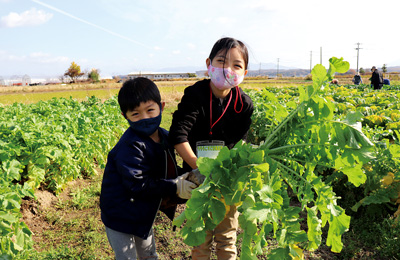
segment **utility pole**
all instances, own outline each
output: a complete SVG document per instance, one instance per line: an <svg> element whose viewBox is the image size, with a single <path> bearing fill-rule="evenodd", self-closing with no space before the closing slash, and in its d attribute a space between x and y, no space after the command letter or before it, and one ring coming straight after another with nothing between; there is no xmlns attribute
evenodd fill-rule
<svg viewBox="0 0 400 260"><path fill-rule="evenodd" d="M320 47L320 63L322 66L322 47Z"/></svg>
<svg viewBox="0 0 400 260"><path fill-rule="evenodd" d="M357 70L356 71L358 75L359 73L359 50L363 48L358 47L360 46L360 43L357 43L357 48L355 48L357 51Z"/></svg>
<svg viewBox="0 0 400 260"><path fill-rule="evenodd" d="M310 74L312 70L312 51L310 51Z"/></svg>
<svg viewBox="0 0 400 260"><path fill-rule="evenodd" d="M277 73L276 77L278 78L279 72L279 58L277 58Z"/></svg>
<svg viewBox="0 0 400 260"><path fill-rule="evenodd" d="M260 61L259 68L259 74L261 77L261 63Z"/></svg>

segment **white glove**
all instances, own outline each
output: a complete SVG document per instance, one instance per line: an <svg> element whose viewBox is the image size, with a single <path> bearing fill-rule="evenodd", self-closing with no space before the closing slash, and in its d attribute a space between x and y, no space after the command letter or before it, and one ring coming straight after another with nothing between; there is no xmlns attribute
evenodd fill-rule
<svg viewBox="0 0 400 260"><path fill-rule="evenodd" d="M199 186L204 182L205 178L205 176L201 174L197 167L196 169L193 170L189 172L189 174L187 178L187 180L192 182Z"/></svg>
<svg viewBox="0 0 400 260"><path fill-rule="evenodd" d="M196 188L197 186L197 185L191 182L186 180L187 177L189 173L186 173L180 176L175 179L174 180L177 186L177 196L183 199L190 199L192 190Z"/></svg>

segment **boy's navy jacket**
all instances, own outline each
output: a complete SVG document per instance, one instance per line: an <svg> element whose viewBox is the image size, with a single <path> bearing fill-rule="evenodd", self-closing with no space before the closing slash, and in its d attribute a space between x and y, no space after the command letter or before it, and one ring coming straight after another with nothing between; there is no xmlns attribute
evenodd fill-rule
<svg viewBox="0 0 400 260"><path fill-rule="evenodd" d="M249 96L239 88L240 98L237 94L236 88L231 88L232 97L228 108L223 116L221 116L229 100L229 95L223 99L217 98L212 93L212 123L216 122L220 118L212 129L212 136L209 135L210 131L210 80L206 79L197 82L193 85L186 88L180 103L178 104L178 108L174 113L171 127L169 133L169 140L172 145L188 142L195 153L196 151L196 141L219 140L224 141L226 146L230 149L241 139L245 140L251 123L251 118L253 111L253 103ZM184 169L187 171L192 169L185 163L183 163ZM236 104L236 110L235 112L235 102Z"/></svg>
<svg viewBox="0 0 400 260"><path fill-rule="evenodd" d="M159 208L166 213L169 218L173 219L178 202L183 204L184 200L178 198L176 194L177 187L175 183L172 179L177 177L177 168L173 149L168 144L167 139L168 133L165 129L159 128L159 134L161 139L161 143L157 143L147 136L139 136L129 127L116 145L109 153L102 183L100 199L101 217L103 222L107 227L117 231L137 236L146 239L150 231ZM167 205L163 202L169 202Z"/></svg>

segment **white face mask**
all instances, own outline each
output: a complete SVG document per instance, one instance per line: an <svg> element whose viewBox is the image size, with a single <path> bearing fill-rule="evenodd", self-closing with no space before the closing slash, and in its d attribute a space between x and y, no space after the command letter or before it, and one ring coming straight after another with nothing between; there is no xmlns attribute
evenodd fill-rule
<svg viewBox="0 0 400 260"><path fill-rule="evenodd" d="M239 75L233 71L227 68L219 68L215 67L210 64L208 68L208 74L210 77L212 82L217 89L223 90L232 88L237 86L243 81L244 77L244 75Z"/></svg>

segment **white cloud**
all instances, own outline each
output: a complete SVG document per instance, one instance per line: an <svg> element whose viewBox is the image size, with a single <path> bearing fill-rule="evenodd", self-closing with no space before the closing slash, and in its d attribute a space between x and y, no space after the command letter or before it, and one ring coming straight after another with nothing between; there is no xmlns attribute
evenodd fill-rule
<svg viewBox="0 0 400 260"><path fill-rule="evenodd" d="M188 48L192 50L196 49L196 45L192 43L188 43L187 46Z"/></svg>
<svg viewBox="0 0 400 260"><path fill-rule="evenodd" d="M26 60L26 56L20 56L12 55L8 55L7 58L8 60L13 62L14 60L14 62L17 61L17 62L24 61Z"/></svg>
<svg viewBox="0 0 400 260"><path fill-rule="evenodd" d="M46 58L50 56L51 55L47 53L37 52L33 52L35 53L31 53L29 56L32 58L41 58L46 57Z"/></svg>
<svg viewBox="0 0 400 260"><path fill-rule="evenodd" d="M30 62L31 61L39 63L66 63L70 60L68 57L62 56L52 56L52 55L48 53L38 52L34 52L30 54L29 55Z"/></svg>
<svg viewBox="0 0 400 260"><path fill-rule="evenodd" d="M1 51L0 49L0 60L6 62L23 62L28 63L57 64L68 63L70 59L68 57L62 56L54 56L48 53L38 52L34 52L27 55L16 55L8 53L5 51Z"/></svg>
<svg viewBox="0 0 400 260"><path fill-rule="evenodd" d="M40 10L36 10L36 8L32 8L32 9L26 11L19 14L14 12L10 13L6 16L1 17L0 22L0 27L11 28L18 27L33 26L37 26L45 23L50 20L53 16L53 14Z"/></svg>
<svg viewBox="0 0 400 260"><path fill-rule="evenodd" d="M181 51L179 50L175 50L171 52L176 55L181 53Z"/></svg>

